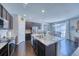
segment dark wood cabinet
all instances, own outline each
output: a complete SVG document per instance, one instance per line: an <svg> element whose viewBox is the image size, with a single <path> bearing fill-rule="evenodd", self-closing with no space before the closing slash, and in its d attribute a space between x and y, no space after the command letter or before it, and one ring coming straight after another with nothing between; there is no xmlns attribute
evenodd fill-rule
<svg viewBox="0 0 79 59"><path fill-rule="evenodd" d="M25 41L29 41L27 40L31 41L31 34L29 33L30 34L25 34Z"/></svg>
<svg viewBox="0 0 79 59"><path fill-rule="evenodd" d="M0 56L8 56L8 44L6 44L0 51Z"/></svg>
<svg viewBox="0 0 79 59"><path fill-rule="evenodd" d="M10 17L8 11L7 14L7 19L8 21Z"/></svg>
<svg viewBox="0 0 79 59"><path fill-rule="evenodd" d="M37 40L33 40L33 47L36 55L38 55L38 41Z"/></svg>
<svg viewBox="0 0 79 59"><path fill-rule="evenodd" d="M0 5L0 17L2 17L2 12L3 8L1 4Z"/></svg>
<svg viewBox="0 0 79 59"><path fill-rule="evenodd" d="M10 29L13 29L13 17L11 15L10 20Z"/></svg>
<svg viewBox="0 0 79 59"><path fill-rule="evenodd" d="M38 41L38 56L45 56L45 52L46 54L45 49L45 45Z"/></svg>
<svg viewBox="0 0 79 59"><path fill-rule="evenodd" d="M9 29L11 29L13 28L13 18L11 14L0 4L0 17L8 21L9 25L8 23Z"/></svg>
<svg viewBox="0 0 79 59"><path fill-rule="evenodd" d="M5 19L6 21L7 17L7 12L5 8L3 7L2 11L2 15L3 19Z"/></svg>
<svg viewBox="0 0 79 59"><path fill-rule="evenodd" d="M33 47L36 55L39 56L45 56L45 45L44 45L40 42L38 40L34 40L33 43Z"/></svg>
<svg viewBox="0 0 79 59"><path fill-rule="evenodd" d="M3 28L3 20L0 19L0 28Z"/></svg>
<svg viewBox="0 0 79 59"><path fill-rule="evenodd" d="M48 46L44 45L44 44L37 40L34 40L33 43L33 47L36 55L39 56L56 56L57 54L57 43L52 44Z"/></svg>
<svg viewBox="0 0 79 59"><path fill-rule="evenodd" d="M13 27L13 18L8 12L7 14L7 19L9 23L10 24L8 24L10 29L14 28Z"/></svg>
<svg viewBox="0 0 79 59"><path fill-rule="evenodd" d="M75 37L74 40L75 38L75 44L76 46L74 47L79 46L79 37Z"/></svg>
<svg viewBox="0 0 79 59"><path fill-rule="evenodd" d="M0 18L1 16L1 4L0 6Z"/></svg>
<svg viewBox="0 0 79 59"><path fill-rule="evenodd" d="M16 44L15 46L15 40L10 40L10 42L9 42L1 49L0 50L0 56L9 56L7 55L12 56L13 55L15 48Z"/></svg>
<svg viewBox="0 0 79 59"><path fill-rule="evenodd" d="M15 40L11 40L9 43L9 54L10 56L13 55L15 48L16 44L15 46Z"/></svg>

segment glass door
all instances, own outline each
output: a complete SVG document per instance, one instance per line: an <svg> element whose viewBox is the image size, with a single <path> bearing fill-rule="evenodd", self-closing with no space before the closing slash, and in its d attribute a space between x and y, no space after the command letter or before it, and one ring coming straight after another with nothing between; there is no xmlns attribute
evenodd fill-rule
<svg viewBox="0 0 79 59"><path fill-rule="evenodd" d="M57 23L53 25L54 27L54 35L57 37L61 38L65 38L66 32L66 22L60 22L62 23Z"/></svg>

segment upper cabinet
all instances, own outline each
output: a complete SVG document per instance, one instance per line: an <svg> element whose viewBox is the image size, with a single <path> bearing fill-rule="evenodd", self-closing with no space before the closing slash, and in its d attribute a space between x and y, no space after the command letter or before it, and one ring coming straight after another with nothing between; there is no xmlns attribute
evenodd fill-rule
<svg viewBox="0 0 79 59"><path fill-rule="evenodd" d="M7 12L5 8L3 8L2 13L2 17L5 19L7 19Z"/></svg>
<svg viewBox="0 0 79 59"><path fill-rule="evenodd" d="M2 17L2 5L0 3L0 17Z"/></svg>
<svg viewBox="0 0 79 59"><path fill-rule="evenodd" d="M1 15L1 4L0 6L0 17Z"/></svg>
<svg viewBox="0 0 79 59"><path fill-rule="evenodd" d="M8 23L9 29L11 29L13 28L13 18L9 12L0 4L0 17L8 21L9 25Z"/></svg>
<svg viewBox="0 0 79 59"><path fill-rule="evenodd" d="M7 11L7 20L11 19L10 18L10 15Z"/></svg>
<svg viewBox="0 0 79 59"><path fill-rule="evenodd" d="M12 29L13 27L13 18L10 14L9 19L9 28Z"/></svg>

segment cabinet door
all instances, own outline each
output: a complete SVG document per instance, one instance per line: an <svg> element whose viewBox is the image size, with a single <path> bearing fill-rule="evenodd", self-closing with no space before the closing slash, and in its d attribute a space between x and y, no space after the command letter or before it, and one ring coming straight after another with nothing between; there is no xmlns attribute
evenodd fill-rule
<svg viewBox="0 0 79 59"><path fill-rule="evenodd" d="M26 41L30 40L29 41L32 39L31 38L31 34L26 34Z"/></svg>
<svg viewBox="0 0 79 59"><path fill-rule="evenodd" d="M0 6L0 18L1 16L1 4Z"/></svg>
<svg viewBox="0 0 79 59"><path fill-rule="evenodd" d="M13 27L13 18L10 14L9 19L9 28L12 29Z"/></svg>
<svg viewBox="0 0 79 59"><path fill-rule="evenodd" d="M3 28L3 20L0 19L0 28Z"/></svg>
<svg viewBox="0 0 79 59"><path fill-rule="evenodd" d="M0 5L0 17L2 17L2 12L3 8L1 4Z"/></svg>
<svg viewBox="0 0 79 59"><path fill-rule="evenodd" d="M0 51L0 56L8 56L8 44L4 46Z"/></svg>
<svg viewBox="0 0 79 59"><path fill-rule="evenodd" d="M7 11L7 19L9 23L8 25L11 30L13 27L13 18Z"/></svg>
<svg viewBox="0 0 79 59"><path fill-rule="evenodd" d="M7 11L7 20L9 20L9 13Z"/></svg>
<svg viewBox="0 0 79 59"><path fill-rule="evenodd" d="M44 45L40 42L38 40L38 56L45 56L45 45Z"/></svg>
<svg viewBox="0 0 79 59"><path fill-rule="evenodd" d="M34 50L36 55L38 55L38 41L36 40L34 40L34 45L33 43Z"/></svg>
<svg viewBox="0 0 79 59"><path fill-rule="evenodd" d="M3 8L2 12L2 16L5 20L7 17L7 12L5 8Z"/></svg>
<svg viewBox="0 0 79 59"><path fill-rule="evenodd" d="M13 55L15 48L15 39L13 40L11 40L9 44L9 55Z"/></svg>

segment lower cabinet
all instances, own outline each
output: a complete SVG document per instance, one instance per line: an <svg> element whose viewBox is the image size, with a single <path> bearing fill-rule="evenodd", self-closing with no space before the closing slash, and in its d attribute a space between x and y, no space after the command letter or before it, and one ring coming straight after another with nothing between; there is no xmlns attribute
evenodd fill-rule
<svg viewBox="0 0 79 59"><path fill-rule="evenodd" d="M33 47L36 55L38 55L38 41L37 40L33 40Z"/></svg>
<svg viewBox="0 0 79 59"><path fill-rule="evenodd" d="M0 56L8 56L8 44L6 44L0 51Z"/></svg>
<svg viewBox="0 0 79 59"><path fill-rule="evenodd" d="M27 39L24 40L28 41L29 40L30 42L31 38L31 34L25 34L25 38Z"/></svg>
<svg viewBox="0 0 79 59"><path fill-rule="evenodd" d="M11 40L9 43L9 56L13 55L15 48L15 40Z"/></svg>
<svg viewBox="0 0 79 59"><path fill-rule="evenodd" d="M12 40L4 46L0 51L0 56L9 56L7 55L11 56L14 52L15 48L15 40Z"/></svg>
<svg viewBox="0 0 79 59"><path fill-rule="evenodd" d="M57 43L52 44L48 46L44 45L44 44L37 40L34 40L33 43L34 50L36 55L39 56L56 56L57 51L57 47L56 49L57 46Z"/></svg>
<svg viewBox="0 0 79 59"><path fill-rule="evenodd" d="M15 48L15 44L11 43L9 46L9 54L10 56L13 55Z"/></svg>
<svg viewBox="0 0 79 59"><path fill-rule="evenodd" d="M45 55L46 51L45 53L46 46L42 44L42 43L38 41L38 56L45 56Z"/></svg>

